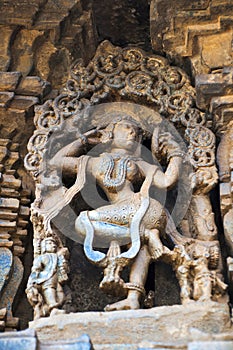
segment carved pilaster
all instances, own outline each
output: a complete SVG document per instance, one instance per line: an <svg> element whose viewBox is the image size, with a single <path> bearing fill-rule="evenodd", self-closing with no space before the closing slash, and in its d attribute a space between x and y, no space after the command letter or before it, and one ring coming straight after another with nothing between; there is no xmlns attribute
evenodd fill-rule
<svg viewBox="0 0 233 350"><path fill-rule="evenodd" d="M205 109L209 109L213 119L214 127L216 133L220 140L217 151L217 161L219 173L220 187L220 204L226 242L228 246L228 254L233 258L233 119L233 67L227 67L220 70L213 74L198 76L196 80L197 98L197 102L200 108ZM232 258L228 257L229 281L233 284L232 275Z"/></svg>

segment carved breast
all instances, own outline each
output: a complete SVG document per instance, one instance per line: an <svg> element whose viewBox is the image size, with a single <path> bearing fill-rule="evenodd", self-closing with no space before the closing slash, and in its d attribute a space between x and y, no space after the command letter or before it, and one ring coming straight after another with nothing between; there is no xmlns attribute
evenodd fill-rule
<svg viewBox="0 0 233 350"><path fill-rule="evenodd" d="M138 182L141 177L140 171L135 161L132 157L126 156L120 156L104 153L99 159L94 166L95 174L93 174L103 187L107 189L112 189L110 188L119 189L124 184L126 180L130 181L132 183Z"/></svg>

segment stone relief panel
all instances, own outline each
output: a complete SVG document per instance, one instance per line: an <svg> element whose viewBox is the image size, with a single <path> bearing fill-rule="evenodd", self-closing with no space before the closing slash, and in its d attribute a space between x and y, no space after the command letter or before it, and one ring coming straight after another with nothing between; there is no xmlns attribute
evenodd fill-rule
<svg viewBox="0 0 233 350"><path fill-rule="evenodd" d="M35 122L36 129L28 144L28 154L25 159L25 165L36 181L36 198L33 204L31 217L34 227L34 262L27 289L28 298L34 309L36 318L58 312L65 294L69 260L66 237L84 245L84 254L89 261L103 269L103 276L100 287L104 292L126 298L106 306L105 311L141 308L145 293L145 285L150 262L163 261L173 268L180 286L181 303L193 301L227 301L226 291L227 287L223 280L221 255L209 193L217 183L218 177L215 161L215 136L210 129L211 124L207 115L196 107L195 91L185 73L179 68L169 65L165 58L154 55L148 55L138 48L118 48L105 41L98 48L94 57L86 67L79 62L74 63L71 69L71 76L61 94L55 100L48 100L44 105L36 107ZM122 272L127 266L130 276L123 277ZM170 194L166 204L166 191L174 188ZM53 268L46 270L48 260ZM98 197L95 193L97 187L100 192ZM164 191L158 198L159 189Z"/></svg>
<svg viewBox="0 0 233 350"><path fill-rule="evenodd" d="M31 267L32 251L32 229L30 225L26 228L27 224L30 224L29 217L29 211L26 216L24 206L22 203L22 221L17 219L17 213L21 210L19 205L20 197L24 192L28 193L25 202L29 210L30 203L32 199L30 194L34 187L33 181L23 166L23 159L26 153L28 139L31 135L34 129L33 121L34 105L42 102L51 91L51 85L47 82L36 76L31 76L23 77L22 73L18 72L2 72L0 74L0 114L1 152L2 181L1 185L2 215L2 231L10 235L8 239L11 245L10 251L16 251L18 248L20 258L14 257L18 262L11 266L8 277L6 277L5 286L6 291L1 298L1 308L5 310L2 317L5 330L13 328L23 328L27 326L28 319L31 318L31 310L26 298L24 290L26 281ZM11 310L11 317L6 312L6 307ZM16 231L23 234L20 237L14 235ZM21 222L25 228L21 230ZM9 207L7 210L7 204L9 200ZM14 183L18 183L18 188ZM8 226L4 227L7 222ZM16 317L20 317L20 323L18 318Z"/></svg>

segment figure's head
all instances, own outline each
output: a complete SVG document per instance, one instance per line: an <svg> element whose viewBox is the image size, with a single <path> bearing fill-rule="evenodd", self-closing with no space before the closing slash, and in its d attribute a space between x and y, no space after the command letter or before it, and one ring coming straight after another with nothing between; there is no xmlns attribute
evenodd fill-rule
<svg viewBox="0 0 233 350"><path fill-rule="evenodd" d="M48 253L55 253L57 250L57 245L55 239L53 237L49 237L44 239L43 240L41 243L41 252L42 254L47 252Z"/></svg>
<svg viewBox="0 0 233 350"><path fill-rule="evenodd" d="M105 142L112 141L112 147L117 148L123 148L130 151L134 151L142 141L142 130L136 121L129 116L124 116L122 117L118 117L115 119L105 128L102 141Z"/></svg>

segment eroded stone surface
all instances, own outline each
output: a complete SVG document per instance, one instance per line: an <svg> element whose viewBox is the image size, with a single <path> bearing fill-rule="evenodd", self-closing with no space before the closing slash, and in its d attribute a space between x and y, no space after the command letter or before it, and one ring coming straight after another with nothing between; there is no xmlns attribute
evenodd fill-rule
<svg viewBox="0 0 233 350"><path fill-rule="evenodd" d="M167 339L182 343L182 342L192 340L191 327L196 328L200 331L208 333L219 333L230 329L230 321L228 309L227 305L212 303L208 303L205 305L198 303L192 303L185 306L176 305L167 307L166 306L145 310L136 310L112 312L111 313L97 312L80 313L65 315L58 315L47 318L42 318L38 320L31 322L29 327L35 329L39 340L42 341L55 340L74 338L86 332L91 338L94 346L97 344L133 344L138 343L144 340L155 342Z"/></svg>
<svg viewBox="0 0 233 350"><path fill-rule="evenodd" d="M208 341L202 342L202 341L200 342L193 342L188 345L188 350L201 350L199 349L206 350L210 350L208 349L215 350L231 350L233 347L233 341Z"/></svg>
<svg viewBox="0 0 233 350"><path fill-rule="evenodd" d="M43 98L47 93L47 88L40 79L48 79L54 86L59 87L64 83L68 74L68 66L71 60L81 57L87 61L95 50L96 40L92 18L91 1L61 1L58 7L54 1L33 0L30 4L26 1L5 1L1 2L0 27L1 46L0 51L0 66L3 71L16 69L22 72L4 72L4 79L0 79L0 112L2 137L12 138L20 143L21 157L25 155L27 139L31 136L33 129L32 121L34 104L39 101L33 97ZM151 1L151 15L150 20L152 29L156 27L156 31L152 31L152 43L155 50L174 57L179 61L181 57L192 57L193 72L207 72L212 69L220 68L224 64L232 65L232 49L231 45L232 33L232 5L231 0L214 1L202 0L194 3L184 0L177 2L161 1ZM135 43L138 47L150 49L149 40L149 33L148 1L144 0L134 1L129 0L124 2L119 0L113 7L111 1L95 1L94 8L94 16L99 32L97 40L108 38L115 43L122 45ZM213 116L216 110L220 110L219 117L220 121L229 121L232 117L232 74L225 75L225 79L221 85L223 89L222 93L217 92L207 76L203 79L203 87L207 86L207 95L199 106L203 109L207 109L212 98ZM226 213L232 206L232 201L229 196L231 190L228 183L222 183L220 187L229 190L221 195L221 203ZM15 189L6 189L2 189L7 197L16 193ZM18 231L14 242L19 243L19 237L25 236L25 230ZM158 20L154 18L155 12L153 7L155 3L160 4L158 15ZM19 255L23 252L24 246L16 245L15 253ZM28 74L36 74L40 77L26 77L23 81L21 73ZM90 298L85 296L85 291L82 291L84 303L88 304ZM218 74L213 74L212 81L218 83ZM24 178L24 184L30 187L30 179ZM173 20L174 27L170 26L170 19ZM14 99L14 93L21 95ZM103 298L97 303L103 305ZM93 287L89 295L94 294ZM223 19L221 13L227 14ZM79 286L80 279L75 280ZM20 165L20 173L24 171ZM213 95L218 97L213 101ZM226 232L232 235L232 230ZM232 269L229 271L232 277ZM202 25L203 20L207 22ZM87 274L91 271L87 269Z"/></svg>
<svg viewBox="0 0 233 350"><path fill-rule="evenodd" d="M36 347L37 341L35 336L35 332L31 329L28 329L28 330L20 332L15 333L17 332L11 333L13 332L8 332L1 334L0 335L0 349L9 350L15 349L22 350L36 350L37 346Z"/></svg>
<svg viewBox="0 0 233 350"><path fill-rule="evenodd" d="M212 70L220 67L232 65L232 31L233 9L231 0L220 1L216 0L204 0L192 2L185 0L169 2L162 0L151 0L150 17L151 39L153 49L157 51L164 51L172 57L180 61L182 57L188 57L190 61L193 74L208 73Z"/></svg>

